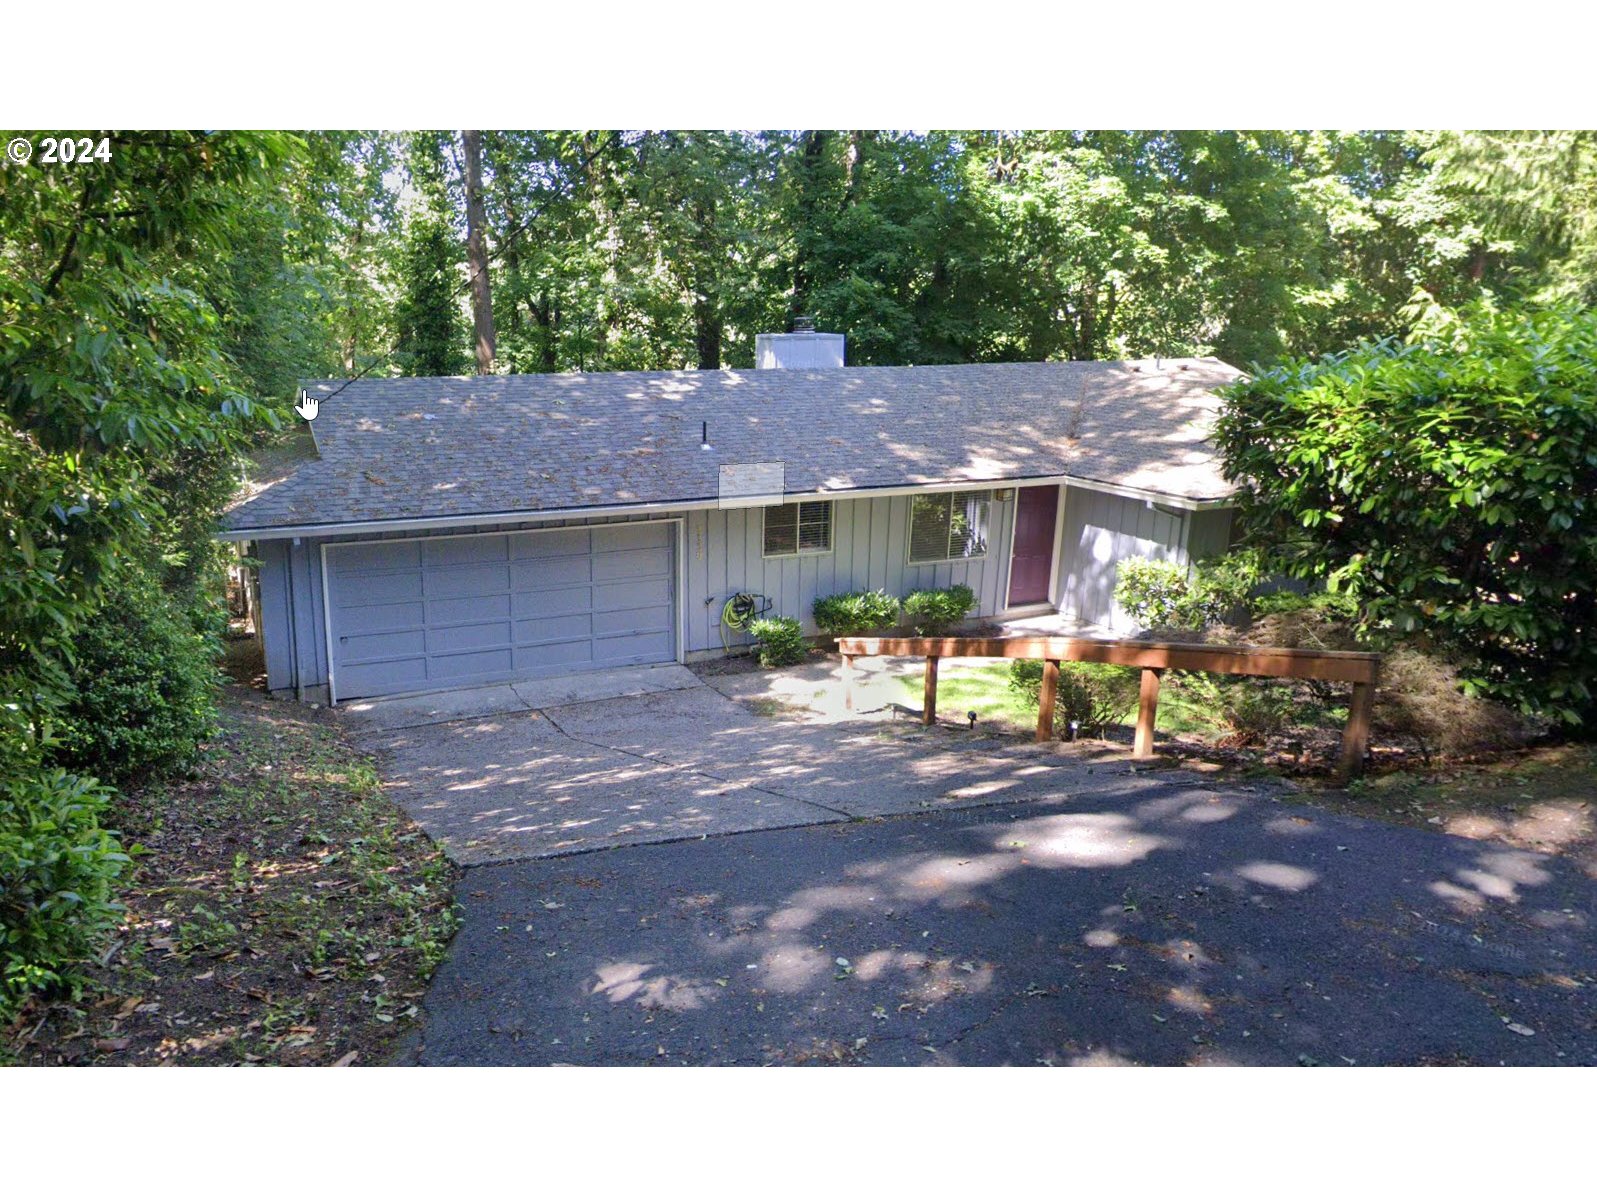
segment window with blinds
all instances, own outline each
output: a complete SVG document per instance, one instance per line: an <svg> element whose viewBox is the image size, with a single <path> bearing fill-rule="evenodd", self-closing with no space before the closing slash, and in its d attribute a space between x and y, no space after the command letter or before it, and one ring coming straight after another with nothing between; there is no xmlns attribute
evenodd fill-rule
<svg viewBox="0 0 1597 1197"><path fill-rule="evenodd" d="M832 501L807 501L764 508L764 539L763 556L770 557L826 553L832 550Z"/></svg>
<svg viewBox="0 0 1597 1197"><path fill-rule="evenodd" d="M908 553L911 565L986 557L991 491L971 491L913 496L911 503Z"/></svg>

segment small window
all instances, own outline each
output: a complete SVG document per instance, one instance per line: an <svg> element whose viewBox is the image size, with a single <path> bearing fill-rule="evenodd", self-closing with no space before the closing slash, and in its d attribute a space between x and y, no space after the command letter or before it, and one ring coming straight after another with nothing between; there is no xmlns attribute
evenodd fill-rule
<svg viewBox="0 0 1597 1197"><path fill-rule="evenodd" d="M832 548L832 501L808 501L764 508L764 557L829 553Z"/></svg>
<svg viewBox="0 0 1597 1197"><path fill-rule="evenodd" d="M986 557L987 549L990 491L974 491L918 495L911 500L909 540L909 562L917 564Z"/></svg>

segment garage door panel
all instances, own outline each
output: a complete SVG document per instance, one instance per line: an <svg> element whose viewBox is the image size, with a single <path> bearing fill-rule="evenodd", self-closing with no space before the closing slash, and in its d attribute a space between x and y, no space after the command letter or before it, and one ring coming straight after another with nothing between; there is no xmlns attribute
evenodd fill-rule
<svg viewBox="0 0 1597 1197"><path fill-rule="evenodd" d="M614 635L635 631L646 632L670 631L673 625L671 611L661 611L658 607L646 607L607 612L595 612L591 618L593 634L598 635Z"/></svg>
<svg viewBox="0 0 1597 1197"><path fill-rule="evenodd" d="M420 563L420 548L418 543L411 541L378 541L365 543L332 546L341 571L379 570L388 569L416 569Z"/></svg>
<svg viewBox="0 0 1597 1197"><path fill-rule="evenodd" d="M339 575L347 578L346 585L334 592L334 606L341 608L364 608L376 604L418 600L423 597L421 572L417 569L409 573L395 572L372 572L360 571Z"/></svg>
<svg viewBox="0 0 1597 1197"><path fill-rule="evenodd" d="M452 681L507 676L512 672L512 650L506 649L489 652L474 652L428 657L428 680Z"/></svg>
<svg viewBox="0 0 1597 1197"><path fill-rule="evenodd" d="M505 646L511 644L511 624L507 621L494 622L429 629L426 638L427 652L432 653L454 652L465 649Z"/></svg>
<svg viewBox="0 0 1597 1197"><path fill-rule="evenodd" d="M664 524L601 525L593 530L594 549L599 552L648 547L668 547L671 543L672 526Z"/></svg>
<svg viewBox="0 0 1597 1197"><path fill-rule="evenodd" d="M502 536L478 536L480 537L438 538L423 542L423 562L427 567L503 562L508 559L507 538Z"/></svg>
<svg viewBox="0 0 1597 1197"><path fill-rule="evenodd" d="M512 613L517 618L539 618L576 613L587 613L592 609L593 603L592 587L585 586L536 591L520 591L512 597Z"/></svg>
<svg viewBox="0 0 1597 1197"><path fill-rule="evenodd" d="M527 645L550 641L590 637L594 631L594 617L585 612L577 614L538 619L519 620L515 624L515 641L517 645Z"/></svg>
<svg viewBox="0 0 1597 1197"><path fill-rule="evenodd" d="M432 625L480 621L493 618L506 619L511 616L511 597L507 594L435 600L426 603L427 622Z"/></svg>
<svg viewBox="0 0 1597 1197"><path fill-rule="evenodd" d="M545 532L512 534L510 538L510 555L513 560L539 559L563 556L587 557L591 550L589 530L585 528L575 528Z"/></svg>
<svg viewBox="0 0 1597 1197"><path fill-rule="evenodd" d="M427 596L433 598L485 595L508 592L510 588L509 567L501 565L453 567L428 571L425 575Z"/></svg>
<svg viewBox="0 0 1597 1197"><path fill-rule="evenodd" d="M662 548L641 548L599 553L594 556L594 577L596 581L607 581L619 579L663 576L670 571L670 554Z"/></svg>
<svg viewBox="0 0 1597 1197"><path fill-rule="evenodd" d="M374 634L347 634L340 639L346 659L354 663L368 662L378 659L420 655L426 651L425 635L420 629L408 631Z"/></svg>
<svg viewBox="0 0 1597 1197"><path fill-rule="evenodd" d="M594 659L596 663L616 665L657 661L662 653L670 652L672 648L672 637L668 630L656 633L635 633L621 636L598 638L593 641Z"/></svg>
<svg viewBox="0 0 1597 1197"><path fill-rule="evenodd" d="M593 641L586 639L515 649L516 673L523 676L529 676L561 669L567 669L593 664L595 659Z"/></svg>
<svg viewBox="0 0 1597 1197"><path fill-rule="evenodd" d="M426 621L426 607L422 602L375 603L360 609L358 616L342 621L362 633L414 628L420 628Z"/></svg>
<svg viewBox="0 0 1597 1197"><path fill-rule="evenodd" d="M469 534L394 542L328 545L326 556L337 697L347 699L508 680L613 665L669 662L676 658L675 525L642 524L563 529L543 533Z"/></svg>
<svg viewBox="0 0 1597 1197"><path fill-rule="evenodd" d="M656 579L628 580L593 587L593 610L600 611L627 610L670 602L672 587L668 576Z"/></svg>
<svg viewBox="0 0 1597 1197"><path fill-rule="evenodd" d="M418 657L413 659L362 664L339 663L337 676L340 698L401 692L420 688L425 685L426 658ZM417 678L423 679L419 686Z"/></svg>
<svg viewBox="0 0 1597 1197"><path fill-rule="evenodd" d="M592 579L593 563L589 556L552 558L534 563L518 563L511 567L512 589L518 592L569 585L586 584Z"/></svg>

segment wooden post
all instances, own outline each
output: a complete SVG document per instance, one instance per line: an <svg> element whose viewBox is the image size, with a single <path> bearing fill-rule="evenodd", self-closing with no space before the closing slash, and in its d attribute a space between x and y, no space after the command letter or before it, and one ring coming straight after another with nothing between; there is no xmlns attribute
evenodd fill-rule
<svg viewBox="0 0 1597 1197"><path fill-rule="evenodd" d="M1054 727L1054 720L1059 672L1059 660L1045 658L1039 694L1039 714L1036 735L1036 742L1043 743L1052 739Z"/></svg>
<svg viewBox="0 0 1597 1197"><path fill-rule="evenodd" d="M936 716L936 690L938 666L938 657L929 655L926 659L925 671L922 722L926 725L934 725Z"/></svg>
<svg viewBox="0 0 1597 1197"><path fill-rule="evenodd" d="M1135 731L1133 756L1140 760L1154 757L1155 723L1162 670L1144 667L1141 672L1138 715Z"/></svg>
<svg viewBox="0 0 1597 1197"><path fill-rule="evenodd" d="M852 655L842 653L841 658L842 665L841 669L844 693L844 704L845 710L854 710L854 660Z"/></svg>
<svg viewBox="0 0 1597 1197"><path fill-rule="evenodd" d="M1346 781L1362 773L1369 742L1371 715L1373 706L1374 688L1372 683L1354 682L1347 723L1344 730L1338 773L1339 779Z"/></svg>

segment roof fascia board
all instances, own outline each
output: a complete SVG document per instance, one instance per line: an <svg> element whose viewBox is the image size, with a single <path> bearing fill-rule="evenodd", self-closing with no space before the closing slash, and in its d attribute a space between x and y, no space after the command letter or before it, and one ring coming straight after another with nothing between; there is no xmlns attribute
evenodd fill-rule
<svg viewBox="0 0 1597 1197"><path fill-rule="evenodd" d="M535 522L709 509L720 506L717 497L664 502L525 511L493 512L446 516L230 529L219 532L216 538L224 542L403 531L418 531L488 524ZM979 489L997 489L1025 484L1064 484L1193 511L1235 506L1234 498L1198 500L1145 489L1127 487L1069 475L1046 475L1003 479L969 479L952 482L897 486L786 492L784 501L825 499L843 500Z"/></svg>

